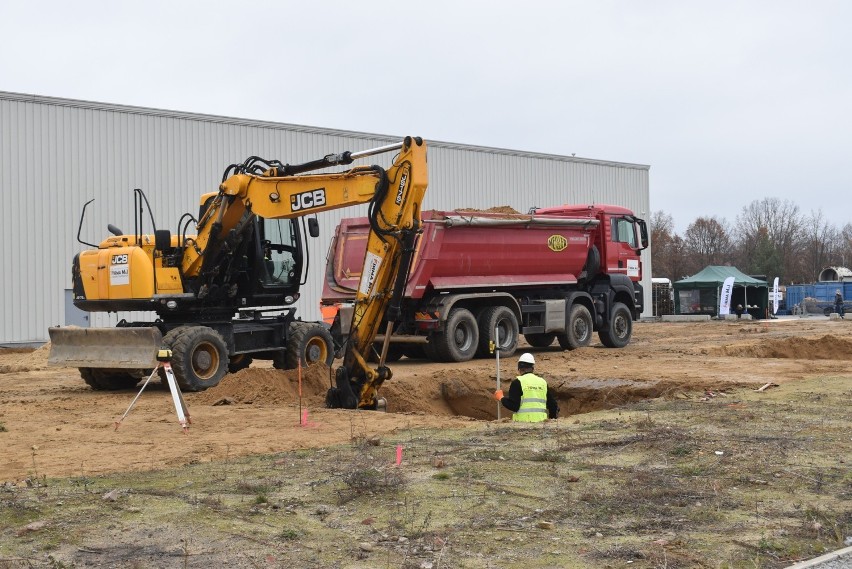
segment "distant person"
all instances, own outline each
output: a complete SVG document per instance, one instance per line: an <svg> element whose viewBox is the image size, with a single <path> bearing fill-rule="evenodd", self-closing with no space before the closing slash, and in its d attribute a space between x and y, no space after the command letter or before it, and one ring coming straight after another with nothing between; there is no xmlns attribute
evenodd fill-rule
<svg viewBox="0 0 852 569"><path fill-rule="evenodd" d="M735 308L735 312L737 316L739 320L744 312L744 308L742 304L738 304Z"/></svg>
<svg viewBox="0 0 852 569"><path fill-rule="evenodd" d="M844 300L842 295L840 289L836 289L834 304L835 308L835 311L840 317L842 320L844 317Z"/></svg>
<svg viewBox="0 0 852 569"><path fill-rule="evenodd" d="M512 421L527 422L541 422L549 419L556 419L560 411L555 397L544 379L534 374L535 359L531 353L524 353L519 357L517 365L519 375L511 382L508 395L504 397L503 391L499 388L495 393L495 399L508 409L514 413Z"/></svg>

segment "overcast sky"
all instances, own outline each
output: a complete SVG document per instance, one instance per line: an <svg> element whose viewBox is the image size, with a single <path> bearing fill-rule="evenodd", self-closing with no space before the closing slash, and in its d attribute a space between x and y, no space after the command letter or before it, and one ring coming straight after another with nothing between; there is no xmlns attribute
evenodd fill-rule
<svg viewBox="0 0 852 569"><path fill-rule="evenodd" d="M806 213L819 208L838 227L852 221L852 1L549 1L309 1L107 2L42 0L34 3L0 1L0 90L395 135L418 135L429 139L650 165L651 208L672 214L679 232L700 215L716 215L732 222L749 202L769 196L792 200Z"/></svg>

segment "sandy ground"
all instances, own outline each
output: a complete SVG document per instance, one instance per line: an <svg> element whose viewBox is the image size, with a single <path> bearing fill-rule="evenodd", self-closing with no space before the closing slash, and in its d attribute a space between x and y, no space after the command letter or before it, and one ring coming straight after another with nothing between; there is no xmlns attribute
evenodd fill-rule
<svg viewBox="0 0 852 569"><path fill-rule="evenodd" d="M497 406L491 396L496 384L495 360L476 360L462 364L438 364L404 359L391 365L395 376L381 391L388 401L388 413L327 410L321 407L330 376L328 368L316 367L303 374L301 405L296 373L285 373L260 365L226 377L216 389L185 395L192 422L188 433L182 432L168 391L157 382L148 387L117 430L114 424L125 412L138 391L96 392L86 387L75 369L48 367L46 347L33 351L0 349L0 482L20 483L28 478L87 475L110 472L157 469L251 454L278 452L298 448L326 446L418 426L465 426L496 418ZM537 370L557 392L563 418L642 398L695 396L737 385L781 384L817 375L847 375L852 373L852 323L815 317L753 322L635 323L633 343L621 350L606 349L598 344L575 352L555 348L531 350L538 360ZM500 360L504 389L512 379L518 351L514 358Z"/></svg>

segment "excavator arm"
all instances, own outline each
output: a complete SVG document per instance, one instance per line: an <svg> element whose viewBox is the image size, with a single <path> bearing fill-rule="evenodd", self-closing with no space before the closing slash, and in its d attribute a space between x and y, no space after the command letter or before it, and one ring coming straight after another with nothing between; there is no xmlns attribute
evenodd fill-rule
<svg viewBox="0 0 852 569"><path fill-rule="evenodd" d="M342 365L336 372L336 387L330 390L326 403L331 407L376 409L378 403L377 390L392 372L384 365L389 332L377 366L374 370L367 362L368 353L383 321L387 321L388 333L399 316L401 299L421 223L421 205L428 183L426 144L419 138L406 137L403 142L360 152L349 152L294 166L253 158L238 166L231 166L237 172L225 178L199 221L194 245L184 252L181 269L184 276L198 279L200 296L204 293L205 280L219 273L223 257L237 249L247 226L254 215L269 219L288 219L364 203L369 203L370 230L362 274L356 297L352 321ZM359 166L340 173L308 174L304 172L352 162L359 158L392 151L399 151L391 167L386 170L377 166ZM265 168L261 173L252 172L260 167Z"/></svg>

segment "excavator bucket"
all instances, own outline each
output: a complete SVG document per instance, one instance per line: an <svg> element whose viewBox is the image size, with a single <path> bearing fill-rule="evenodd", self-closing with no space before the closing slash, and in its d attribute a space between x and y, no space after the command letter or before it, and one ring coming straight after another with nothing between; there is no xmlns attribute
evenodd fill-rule
<svg viewBox="0 0 852 569"><path fill-rule="evenodd" d="M91 328L82 328L81 327L53 327L48 329L51 343L48 365L68 367L76 367L126 369L149 369L158 366L156 356L162 342L162 335L157 327Z"/></svg>

